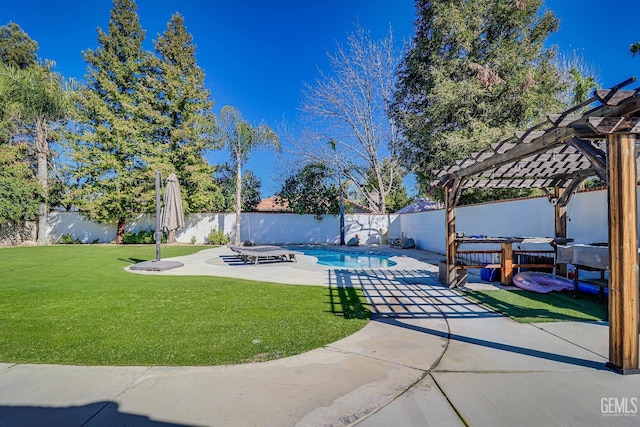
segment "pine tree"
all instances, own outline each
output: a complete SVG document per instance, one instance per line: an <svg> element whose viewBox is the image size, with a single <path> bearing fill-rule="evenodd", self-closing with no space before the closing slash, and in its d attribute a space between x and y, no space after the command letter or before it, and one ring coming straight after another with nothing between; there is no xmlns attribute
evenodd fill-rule
<svg viewBox="0 0 640 427"><path fill-rule="evenodd" d="M38 45L36 41L32 40L17 23L10 22L6 25L0 27L0 62L5 64L23 69L36 64L37 58Z"/></svg>
<svg viewBox="0 0 640 427"><path fill-rule="evenodd" d="M214 180L214 170L203 157L207 149L217 148L215 136L215 118L209 90L205 89L204 80L205 74L196 62L196 47L193 42L192 35L187 32L182 16L174 14L167 26L167 30L153 43L160 60L156 92L158 107L162 115L163 125L157 129L157 137L162 148L162 162L168 165L177 175L181 184L185 212L220 211L224 206L224 200L220 190Z"/></svg>
<svg viewBox="0 0 640 427"><path fill-rule="evenodd" d="M549 113L561 109L559 96L563 89L562 80L553 62L554 51L543 47L548 35L557 29L558 21L550 11L539 12L542 2L538 0L491 0L439 1L417 0L416 34L399 73L400 79L395 95L394 116L399 123L405 139L403 150L424 189L428 189L429 183L433 178L433 171L503 138L511 135L513 131L536 123Z"/></svg>
<svg viewBox="0 0 640 427"><path fill-rule="evenodd" d="M75 175L81 185L75 192L76 203L91 219L104 223L117 221L116 243L122 243L126 220L133 218L141 212L152 211L154 204L154 164L159 155L158 146L153 144L152 136L162 120L154 104L153 83L155 72L151 55L142 48L145 32L140 25L135 2L131 0L114 0L107 33L98 28L98 49L83 52L88 68L87 87L79 93L79 121L82 127L81 135L74 141L72 155L76 168Z"/></svg>

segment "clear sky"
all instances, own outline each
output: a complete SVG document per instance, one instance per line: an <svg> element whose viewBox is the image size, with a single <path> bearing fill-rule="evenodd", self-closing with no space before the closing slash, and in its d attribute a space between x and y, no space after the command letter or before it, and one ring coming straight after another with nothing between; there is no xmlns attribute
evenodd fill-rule
<svg viewBox="0 0 640 427"><path fill-rule="evenodd" d="M319 68L327 70L326 53L335 51L336 41L342 43L357 21L377 39L385 36L391 24L397 42L412 39L415 14L414 2L410 0L137 0L140 23L146 31L146 48L152 51L152 42L165 28L173 12L181 13L197 47L197 61L206 74L206 84L215 102L216 113L226 104L236 106L246 119L255 125L263 122L275 128L284 120L295 124L303 82L313 82ZM636 24L637 0L546 0L545 5L561 19L560 30L550 38L549 44L557 45L561 52L577 51L594 70L603 87L609 87L631 76L640 74L640 57L632 58L629 53L629 44L640 40L640 29ZM12 21L21 26L39 45L39 57L56 61L56 70L65 76L82 80L87 69L81 51L98 47L96 27L107 30L112 0L2 0L0 6L0 26ZM273 154L260 152L253 155L248 165L262 181L262 194L266 197L276 192L280 186L272 181L278 172L272 169L276 159ZM226 152L214 152L207 156L211 163L220 163L229 159Z"/></svg>

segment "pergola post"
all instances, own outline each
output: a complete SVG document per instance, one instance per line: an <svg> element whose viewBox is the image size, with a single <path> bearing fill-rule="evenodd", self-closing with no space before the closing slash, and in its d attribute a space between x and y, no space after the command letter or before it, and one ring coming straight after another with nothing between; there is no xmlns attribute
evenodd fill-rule
<svg viewBox="0 0 640 427"><path fill-rule="evenodd" d="M446 236L446 267L447 271L446 278L446 284L451 288L466 284L466 270L462 270L458 268L456 260L457 256L456 229L456 209L461 189L461 180L454 180L453 183L445 187L445 204Z"/></svg>
<svg viewBox="0 0 640 427"><path fill-rule="evenodd" d="M566 204L562 203L556 203L554 209L555 207L555 238L567 238L567 211ZM567 268L566 264L556 264L556 274L560 276L567 277ZM555 190L554 196L555 200L559 201L565 190L555 186L554 192Z"/></svg>
<svg viewBox="0 0 640 427"><path fill-rule="evenodd" d="M456 233L456 227L455 190L450 186L445 186L445 205L446 237L446 267L447 271L446 280L446 284L451 287L455 286L457 281L456 252L457 249L455 241Z"/></svg>
<svg viewBox="0 0 640 427"><path fill-rule="evenodd" d="M635 145L635 135L626 133L614 133L608 135L607 143L608 157L609 240L609 263L610 267L609 288L609 360L607 366L622 374L639 373L639 342L638 338L639 304L639 287L637 208L637 187Z"/></svg>

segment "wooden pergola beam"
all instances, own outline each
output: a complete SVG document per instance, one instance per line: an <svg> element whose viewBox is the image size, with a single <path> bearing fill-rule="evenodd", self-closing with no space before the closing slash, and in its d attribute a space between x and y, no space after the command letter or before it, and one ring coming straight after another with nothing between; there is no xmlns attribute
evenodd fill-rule
<svg viewBox="0 0 640 427"><path fill-rule="evenodd" d="M446 227L446 237L447 241L446 252L446 284L452 288L465 284L466 278L461 275L456 262L457 255L456 236L456 208L461 190L461 180L455 180L445 187L445 205Z"/></svg>
<svg viewBox="0 0 640 427"><path fill-rule="evenodd" d="M608 138L608 166L609 232L609 263L610 267L609 286L609 361L606 365L622 374L639 373L639 344L638 337L639 304L638 299L639 289L637 207L637 180L636 176L635 135L629 134L611 134Z"/></svg>
<svg viewBox="0 0 640 427"><path fill-rule="evenodd" d="M577 138L572 138L566 143L574 147L584 155L590 162L598 176L605 181L607 180L606 154L591 145L590 141L584 141Z"/></svg>

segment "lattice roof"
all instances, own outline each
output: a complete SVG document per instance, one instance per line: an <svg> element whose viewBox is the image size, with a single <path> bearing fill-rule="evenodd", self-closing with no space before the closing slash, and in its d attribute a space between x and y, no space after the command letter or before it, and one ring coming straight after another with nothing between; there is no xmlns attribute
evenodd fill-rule
<svg viewBox="0 0 640 427"><path fill-rule="evenodd" d="M606 134L616 132L640 133L640 87L632 90L621 89L637 80L633 77L607 90L596 90L590 99L559 114L549 116L547 121L522 132L517 132L514 136L456 162L438 171L436 175L438 179L431 184L436 186L459 185L459 189L470 188L573 188L587 177L597 175L606 178ZM584 112L577 112L587 107L592 107Z"/></svg>

